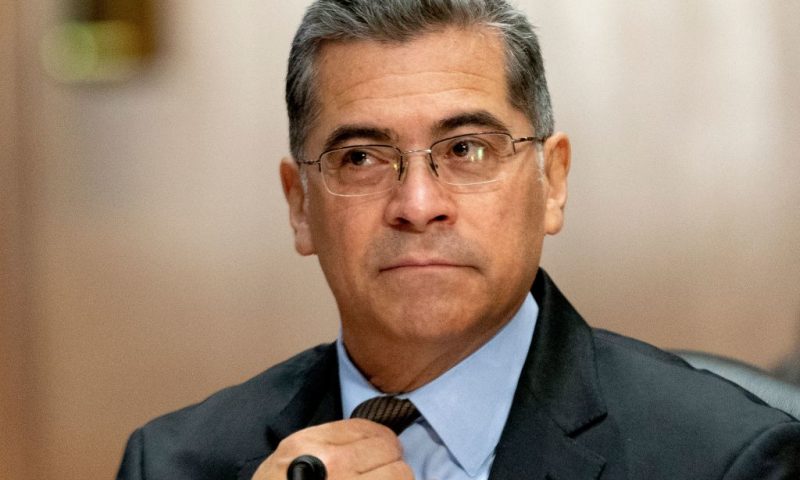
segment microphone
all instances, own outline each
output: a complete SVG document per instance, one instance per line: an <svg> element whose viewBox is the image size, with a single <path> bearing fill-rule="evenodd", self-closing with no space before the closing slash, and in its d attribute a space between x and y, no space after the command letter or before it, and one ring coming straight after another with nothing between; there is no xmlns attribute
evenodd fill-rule
<svg viewBox="0 0 800 480"><path fill-rule="evenodd" d="M293 460L290 464L287 470L287 480L325 480L327 476L327 472L323 463L320 459L312 455L301 455Z"/></svg>

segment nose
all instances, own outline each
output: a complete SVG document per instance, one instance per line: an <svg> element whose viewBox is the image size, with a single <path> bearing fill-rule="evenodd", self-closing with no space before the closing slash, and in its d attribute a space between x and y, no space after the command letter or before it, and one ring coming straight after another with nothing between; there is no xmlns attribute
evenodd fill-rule
<svg viewBox="0 0 800 480"><path fill-rule="evenodd" d="M440 224L449 224L455 221L457 213L456 205L450 191L437 179L434 166L429 155L429 151L406 152L404 171L403 171L400 185L396 188L389 203L386 208L385 214L387 223L395 227L412 231L421 232L433 225Z"/></svg>

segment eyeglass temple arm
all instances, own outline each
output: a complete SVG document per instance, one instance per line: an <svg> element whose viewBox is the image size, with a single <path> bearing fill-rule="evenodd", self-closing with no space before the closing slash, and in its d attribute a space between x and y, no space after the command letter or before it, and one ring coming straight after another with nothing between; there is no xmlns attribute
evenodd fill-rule
<svg viewBox="0 0 800 480"><path fill-rule="evenodd" d="M543 142L545 141L547 137L545 137L527 136L529 137L522 137L514 139L511 140L514 144L518 143L531 141L532 142Z"/></svg>

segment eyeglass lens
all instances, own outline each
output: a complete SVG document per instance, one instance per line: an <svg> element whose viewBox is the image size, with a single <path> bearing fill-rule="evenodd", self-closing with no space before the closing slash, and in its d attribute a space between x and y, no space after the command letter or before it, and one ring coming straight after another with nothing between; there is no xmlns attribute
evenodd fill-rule
<svg viewBox="0 0 800 480"><path fill-rule="evenodd" d="M408 160L400 150L392 146L384 145L361 145L338 148L324 153L319 160L325 184L330 192L337 195L365 195L390 190L401 179L405 164ZM448 184L462 186L487 183L497 180L503 159L515 153L512 137L504 133L480 133L449 138L438 141L432 145L429 152L433 163L432 168L441 181ZM427 153L427 151L405 153Z"/></svg>

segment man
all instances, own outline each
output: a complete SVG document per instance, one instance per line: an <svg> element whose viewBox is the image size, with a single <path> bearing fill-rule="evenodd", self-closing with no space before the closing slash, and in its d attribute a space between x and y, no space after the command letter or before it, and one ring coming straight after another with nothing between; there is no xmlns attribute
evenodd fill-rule
<svg viewBox="0 0 800 480"><path fill-rule="evenodd" d="M292 463L305 459L332 479L717 479L800 478L800 423L735 386L652 347L588 327L538 266L544 235L557 233L562 227L571 150L566 135L555 132L538 43L526 18L501 0L318 0L309 10L294 40L286 83L293 161L283 161L280 170L298 253L317 256L336 299L341 321L339 341L307 351L238 386L219 392L202 403L158 419L133 433L118 477L124 479L285 479ZM391 401L411 424L406 428L396 419L387 422L393 429L365 419ZM381 407L360 405L378 396Z"/></svg>

